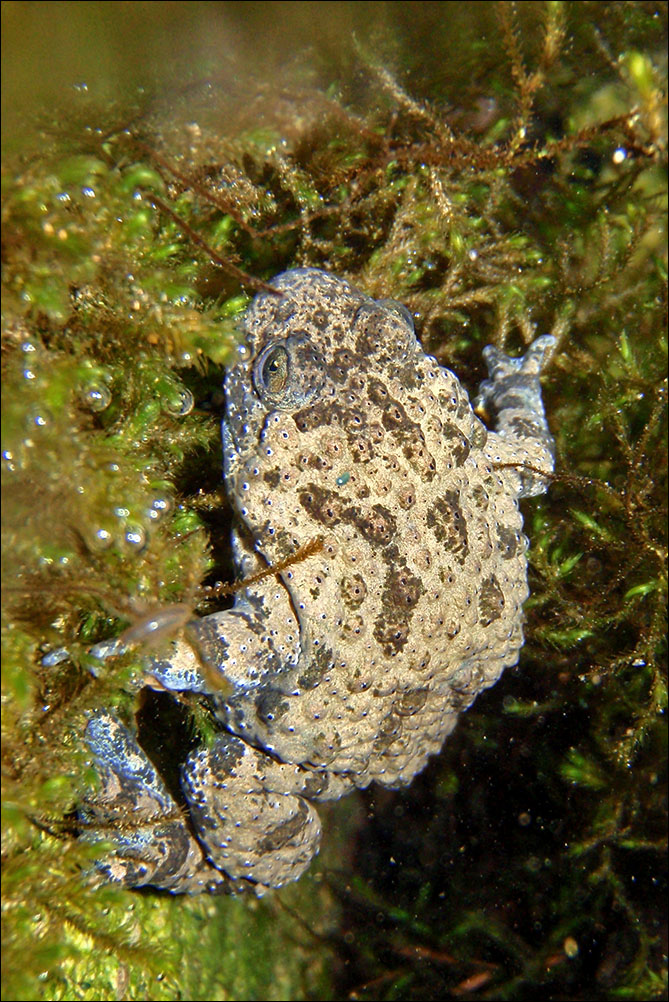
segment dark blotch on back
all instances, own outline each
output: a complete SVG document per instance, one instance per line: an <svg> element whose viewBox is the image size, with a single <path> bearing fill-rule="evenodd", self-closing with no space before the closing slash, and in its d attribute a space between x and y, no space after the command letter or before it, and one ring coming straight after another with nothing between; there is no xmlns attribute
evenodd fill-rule
<svg viewBox="0 0 669 1002"><path fill-rule="evenodd" d="M463 565L469 551L467 530L460 506L459 495L458 491L446 491L426 513L426 523L433 531L437 540Z"/></svg>
<svg viewBox="0 0 669 1002"><path fill-rule="evenodd" d="M381 596L381 612L375 621L374 636L388 655L399 652L407 642L410 624L414 609L425 588L421 581L404 563L400 563L400 556L396 546L392 546L386 556L388 567Z"/></svg>
<svg viewBox="0 0 669 1002"><path fill-rule="evenodd" d="M504 595L498 581L494 575L483 581L479 596L479 621L482 626L487 627L493 622L501 617L505 603Z"/></svg>
<svg viewBox="0 0 669 1002"><path fill-rule="evenodd" d="M342 523L356 527L364 538L373 544L385 545L393 539L397 530L396 519L386 507L380 504L368 505L358 504L350 505L336 492L311 483L307 489L300 492L298 497L305 510L317 521L329 528Z"/></svg>

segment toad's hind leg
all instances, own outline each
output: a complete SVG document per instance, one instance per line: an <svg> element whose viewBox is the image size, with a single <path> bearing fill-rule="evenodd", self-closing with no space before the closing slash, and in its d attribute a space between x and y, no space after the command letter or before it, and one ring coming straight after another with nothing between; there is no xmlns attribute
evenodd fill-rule
<svg viewBox="0 0 669 1002"><path fill-rule="evenodd" d="M496 461L518 466L520 477L520 496L532 496L546 492L546 480L540 472L552 473L554 466L554 442L547 423L541 393L540 374L556 342L554 337L546 335L535 340L522 358L510 358L494 346L487 346L483 352L490 378L481 384L476 404L492 412L497 417L495 433L489 436L489 450ZM493 450L499 450L495 456Z"/></svg>
<svg viewBox="0 0 669 1002"><path fill-rule="evenodd" d="M281 764L237 737L226 733L218 735L212 747L199 749L191 754L183 769L182 786L190 805L192 820L213 864L237 881L251 881L260 894L265 887L279 887L298 878L306 870L319 848L321 833L320 818L306 797L328 798L337 794L327 789L329 777L292 765Z"/></svg>
<svg viewBox="0 0 669 1002"><path fill-rule="evenodd" d="M207 861L198 843L189 831L184 817L148 758L128 729L113 714L103 711L95 714L88 722L84 738L93 755L100 782L98 790L88 795L79 809L82 837L90 841L107 840L115 846L112 854L96 862L96 871L107 879L132 887L148 885L178 893L197 893L204 890L226 890L231 883Z"/></svg>

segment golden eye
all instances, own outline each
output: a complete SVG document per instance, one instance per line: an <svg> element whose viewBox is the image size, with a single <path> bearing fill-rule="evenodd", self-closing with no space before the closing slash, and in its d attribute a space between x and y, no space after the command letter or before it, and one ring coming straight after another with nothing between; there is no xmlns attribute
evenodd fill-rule
<svg viewBox="0 0 669 1002"><path fill-rule="evenodd" d="M262 365L261 372L261 376L262 382L267 391L273 394L281 393L287 383L288 375L288 354L285 348L281 346L276 346L267 356Z"/></svg>

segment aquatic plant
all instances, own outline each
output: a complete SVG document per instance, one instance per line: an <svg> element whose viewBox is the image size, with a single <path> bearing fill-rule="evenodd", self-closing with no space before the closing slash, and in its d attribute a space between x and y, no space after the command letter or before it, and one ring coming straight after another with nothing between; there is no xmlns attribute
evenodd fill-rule
<svg viewBox="0 0 669 1002"><path fill-rule="evenodd" d="M86 94L40 122L39 146L6 168L3 181L3 511L5 594L3 689L5 992L6 998L328 997L324 971L336 957L340 995L354 998L525 997L543 991L592 997L660 998L666 977L659 939L665 878L662 874L666 684L666 422L665 83L657 55L666 39L665 7L547 3L489 5L476 28L432 14L386 25L387 35L351 47L335 70L326 59L269 85L247 79L235 94L212 72L118 104L99 104ZM346 275L371 293L407 303L429 349L474 387L482 376L481 347L490 340L513 349L550 330L560 341L546 393L560 460L550 493L528 517L533 572L522 664L471 710L441 758L406 793L361 795L356 808L373 816L351 834L356 805L331 808L342 827L342 873L327 856L323 870L269 902L193 901L86 886L93 850L76 837L75 804L93 777L80 742L84 713L103 704L137 722L149 746L166 711L160 696L134 693L139 651L96 668L88 652L93 643L141 622L148 609L208 611L218 599L214 584L230 577L217 426L222 368L236 341L235 320L254 290L289 264L315 264ZM208 732L207 709L195 698L184 700L171 721L185 747Z"/></svg>

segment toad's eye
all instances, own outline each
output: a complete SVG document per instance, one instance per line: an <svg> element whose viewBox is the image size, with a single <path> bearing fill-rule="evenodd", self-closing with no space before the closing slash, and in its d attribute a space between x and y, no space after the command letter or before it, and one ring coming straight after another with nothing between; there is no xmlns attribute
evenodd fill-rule
<svg viewBox="0 0 669 1002"><path fill-rule="evenodd" d="M271 350L263 361L260 370L260 378L265 389L271 394L279 394L284 390L288 377L288 353L283 346L278 345Z"/></svg>
<svg viewBox="0 0 669 1002"><path fill-rule="evenodd" d="M269 409L277 408L284 410L302 407L318 393L323 385L325 363L321 353L303 333L299 332L280 341L276 340L267 344L258 357L253 368L253 381L255 389L262 403Z"/></svg>

